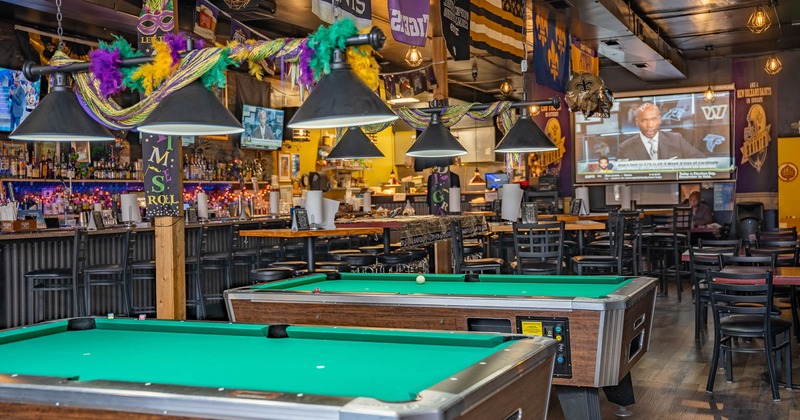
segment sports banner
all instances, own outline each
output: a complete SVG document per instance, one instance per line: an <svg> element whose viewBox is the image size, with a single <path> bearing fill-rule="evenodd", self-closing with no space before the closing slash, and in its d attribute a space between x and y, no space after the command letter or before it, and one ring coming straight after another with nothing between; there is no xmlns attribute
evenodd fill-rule
<svg viewBox="0 0 800 420"><path fill-rule="evenodd" d="M525 5L525 0L473 0L471 3L469 21L471 45L484 50L493 55L506 59L520 61L524 55L522 35L523 31L523 20Z"/></svg>
<svg viewBox="0 0 800 420"><path fill-rule="evenodd" d="M562 19L556 20L557 16L551 15L547 9L537 7L534 22L534 35L533 62L534 72L537 83L547 86L561 93L565 92L569 71L568 38L566 28L566 22Z"/></svg>
<svg viewBox="0 0 800 420"><path fill-rule="evenodd" d="M440 0L440 8L443 34L448 51L453 57L455 61L466 60L470 60L470 4L469 0Z"/></svg>
<svg viewBox="0 0 800 420"><path fill-rule="evenodd" d="M571 37L571 63L573 73L589 73L599 77L599 60L597 50L593 48L573 37Z"/></svg>
<svg viewBox="0 0 800 420"><path fill-rule="evenodd" d="M388 0L389 20L392 36L396 41L410 45L421 46L425 46L427 39L428 25L430 9L429 0Z"/></svg>
<svg viewBox="0 0 800 420"><path fill-rule="evenodd" d="M346 18L352 19L358 29L364 29L372 26L371 0L352 0L348 1L334 0L312 0L312 12L325 22L330 24L334 23L337 19Z"/></svg>
<svg viewBox="0 0 800 420"><path fill-rule="evenodd" d="M231 30L230 39L233 41L244 42L251 37L251 33L250 29L245 26L240 22L236 20L231 20Z"/></svg>
<svg viewBox="0 0 800 420"><path fill-rule="evenodd" d="M732 63L732 76L735 86L735 119L734 130L736 166L738 165L737 192L777 192L777 147L775 141L777 137L777 78L766 73L762 68L766 57L734 59Z"/></svg>
<svg viewBox="0 0 800 420"><path fill-rule="evenodd" d="M215 42L216 38L215 32L219 13L219 9L209 1L205 0L197 0L195 9L194 20L194 25L193 32L205 39Z"/></svg>

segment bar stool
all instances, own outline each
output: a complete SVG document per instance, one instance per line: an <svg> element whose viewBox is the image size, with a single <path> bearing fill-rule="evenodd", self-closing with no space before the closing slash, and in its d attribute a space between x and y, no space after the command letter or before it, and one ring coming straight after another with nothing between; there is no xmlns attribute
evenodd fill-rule
<svg viewBox="0 0 800 420"><path fill-rule="evenodd" d="M79 279L81 278L85 261L88 233L82 229L76 229L73 238L71 268L42 269L32 270L25 273L26 287L27 324L37 323L35 304L41 300L39 307L43 310L43 294L53 292L71 292L71 297L72 316L79 316L79 297L77 288Z"/></svg>
<svg viewBox="0 0 800 420"><path fill-rule="evenodd" d="M412 253L412 261L410 264L410 270L413 272L427 273L429 269L429 256L427 250L423 248L413 247L411 248L405 248L404 251Z"/></svg>
<svg viewBox="0 0 800 420"><path fill-rule="evenodd" d="M264 268L269 266L269 264L280 261L281 251L280 246L276 245L263 246L264 241L260 241L262 242L262 246L259 251L259 268Z"/></svg>
<svg viewBox="0 0 800 420"><path fill-rule="evenodd" d="M355 254L359 254L360 252L359 250L351 249L342 249L340 250L333 250L328 252L328 259L335 261L341 261L342 256L344 255Z"/></svg>
<svg viewBox="0 0 800 420"><path fill-rule="evenodd" d="M243 237L239 235L242 230L253 230L258 229L260 224L252 224L244 227L239 224L234 224L233 233L232 269L243 266L248 268L248 271L258 268L260 257L260 237Z"/></svg>
<svg viewBox="0 0 800 420"><path fill-rule="evenodd" d="M384 245L371 245L369 246L363 246L359 247L359 251L363 253L374 255L377 255L384 252Z"/></svg>
<svg viewBox="0 0 800 420"><path fill-rule="evenodd" d="M211 271L221 271L223 276L223 284L221 290L218 289L212 293L204 291L203 297L207 303L210 300L224 300L223 291L232 288L233 244L233 223L228 225L214 226L203 225L202 230L202 238L200 258L200 268L203 275L207 274ZM210 242L214 239L214 243Z"/></svg>
<svg viewBox="0 0 800 420"><path fill-rule="evenodd" d="M377 268L379 272L410 272L409 265L412 260L412 252L405 252L399 251L386 254L380 254L376 256Z"/></svg>
<svg viewBox="0 0 800 420"><path fill-rule="evenodd" d="M120 287L123 295L123 304L126 316L131 313L131 307L127 277L128 275L128 266L132 260L136 238L136 233L126 229L125 233L117 234L113 234L120 249L120 254L118 254L117 263L105 264L98 264L84 267L83 279L85 310L85 316L92 316L91 293L92 287Z"/></svg>
<svg viewBox="0 0 800 420"><path fill-rule="evenodd" d="M357 272L375 272L376 256L374 255L363 253L357 254L346 254L341 256L341 260L349 264L352 271Z"/></svg>
<svg viewBox="0 0 800 420"><path fill-rule="evenodd" d="M287 261L277 262L270 264L270 268L278 267L289 268L295 271L295 276L299 275L298 272L303 269L307 269L309 263L305 261L294 261Z"/></svg>
<svg viewBox="0 0 800 420"><path fill-rule="evenodd" d="M195 315L198 320L205 319L206 312L205 301L203 296L201 280L201 260L203 236L202 228L185 229L186 254L185 265L187 288L187 298L186 305L195 307ZM190 297L189 291L194 296Z"/></svg>
<svg viewBox="0 0 800 420"><path fill-rule="evenodd" d="M294 277L294 270L290 268L278 267L255 269L249 272L249 280L252 284L259 283L263 283L288 279Z"/></svg>
<svg viewBox="0 0 800 420"><path fill-rule="evenodd" d="M320 269L332 269L341 272L350 272L350 266L348 263L341 261L323 261L315 263L315 271L318 271Z"/></svg>

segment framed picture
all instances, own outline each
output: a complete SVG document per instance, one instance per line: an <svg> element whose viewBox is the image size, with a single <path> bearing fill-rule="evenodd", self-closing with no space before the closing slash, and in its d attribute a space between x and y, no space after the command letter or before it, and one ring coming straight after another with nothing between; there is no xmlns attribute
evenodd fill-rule
<svg viewBox="0 0 800 420"><path fill-rule="evenodd" d="M291 161L292 157L291 154L283 153L279 153L279 164L278 169L279 181L291 181Z"/></svg>
<svg viewBox="0 0 800 420"><path fill-rule="evenodd" d="M71 146L77 155L77 162L91 162L90 142L72 142Z"/></svg>
<svg viewBox="0 0 800 420"><path fill-rule="evenodd" d="M35 156L49 156L53 158L60 156L60 148L58 142L34 142Z"/></svg>
<svg viewBox="0 0 800 420"><path fill-rule="evenodd" d="M291 174L293 179L299 177L300 169L300 154L292 154L291 169Z"/></svg>

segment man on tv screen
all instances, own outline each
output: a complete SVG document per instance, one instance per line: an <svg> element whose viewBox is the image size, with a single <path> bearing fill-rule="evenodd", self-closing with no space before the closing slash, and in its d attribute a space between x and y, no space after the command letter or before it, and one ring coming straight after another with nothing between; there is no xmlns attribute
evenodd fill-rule
<svg viewBox="0 0 800 420"><path fill-rule="evenodd" d="M661 117L659 108L652 103L645 103L637 108L635 121L641 133L622 141L616 159L640 160L678 159L701 158L706 157L688 142L678 132L660 131Z"/></svg>
<svg viewBox="0 0 800 420"><path fill-rule="evenodd" d="M267 110L261 109L258 114L259 124L255 126L251 135L255 139L264 139L271 140L276 138L270 126L274 123L274 114L270 114L268 119L268 114Z"/></svg>
<svg viewBox="0 0 800 420"><path fill-rule="evenodd" d="M613 164L609 163L609 158L606 156L601 156L598 160L598 167L597 171L600 172L610 172L613 168Z"/></svg>
<svg viewBox="0 0 800 420"><path fill-rule="evenodd" d="M26 106L26 94L25 90L21 85L19 78L15 77L13 81L14 85L9 94L11 102L11 127L12 132L20 123Z"/></svg>

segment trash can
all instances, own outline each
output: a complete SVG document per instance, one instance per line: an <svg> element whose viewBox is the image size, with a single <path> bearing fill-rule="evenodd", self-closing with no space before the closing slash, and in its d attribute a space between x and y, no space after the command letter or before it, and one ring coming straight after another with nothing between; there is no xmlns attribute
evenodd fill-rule
<svg viewBox="0 0 800 420"><path fill-rule="evenodd" d="M746 243L749 241L755 241L755 234L760 231L761 223L764 217L764 205L759 202L743 202L736 205L737 236L742 239Z"/></svg>

